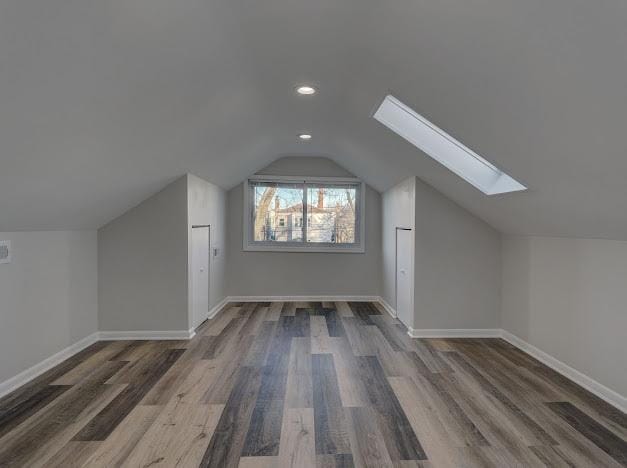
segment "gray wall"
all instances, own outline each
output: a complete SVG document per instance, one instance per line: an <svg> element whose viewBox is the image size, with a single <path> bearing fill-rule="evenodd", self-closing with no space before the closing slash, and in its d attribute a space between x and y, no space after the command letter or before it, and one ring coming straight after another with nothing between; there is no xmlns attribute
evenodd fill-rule
<svg viewBox="0 0 627 468"><path fill-rule="evenodd" d="M501 246L500 233L419 179L416 180L415 215L415 329L499 328L501 276Z"/></svg>
<svg viewBox="0 0 627 468"><path fill-rule="evenodd" d="M243 186L240 184L228 192L228 209L227 218L229 238L227 245L227 293L232 296L253 295L273 296L316 295L379 295L381 280L381 198L378 192L367 186L366 193L365 231L366 235L365 253L244 252L242 248L243 242ZM276 161L257 173L277 175L327 176L353 176L349 172L325 158L309 157L287 157Z"/></svg>
<svg viewBox="0 0 627 468"><path fill-rule="evenodd" d="M627 301L627 242L603 240L505 236L503 240L503 276L502 327L540 349L622 395L627 395L627 375L625 361L627 354L627 314L625 308Z"/></svg>
<svg viewBox="0 0 627 468"><path fill-rule="evenodd" d="M188 330L188 294L187 271L188 259L187 176L183 176L140 204L98 230L98 261L99 325L100 331L153 330Z"/></svg>
<svg viewBox="0 0 627 468"><path fill-rule="evenodd" d="M268 165L256 172L256 174L289 176L330 177L356 177L352 173L329 158L323 157L302 157L288 156L277 159Z"/></svg>
<svg viewBox="0 0 627 468"><path fill-rule="evenodd" d="M392 307L396 308L396 228L400 227L412 229L412 236L415 231L415 191L416 177L410 177L382 194L382 294L382 298Z"/></svg>
<svg viewBox="0 0 627 468"><path fill-rule="evenodd" d="M418 329L454 329L499 328L501 275L500 252L500 234L488 225L416 177L410 177L383 194L383 263L382 296L390 305L395 306L396 256L396 227L408 227L414 230L414 320L410 327Z"/></svg>
<svg viewBox="0 0 627 468"><path fill-rule="evenodd" d="M225 287L225 271L226 263L225 259L226 200L226 192L217 186L188 173L187 177L188 189L188 239L189 244L188 253L188 278L191 278L192 253L191 242L191 230L193 225L210 225L210 238L211 250L209 280L210 280L209 295L209 308L217 304L226 296ZM191 290L191 281L189 281L188 289L189 305L189 323L193 323L192 317ZM217 256L213 256L213 249L217 249Z"/></svg>
<svg viewBox="0 0 627 468"><path fill-rule="evenodd" d="M22 232L0 233L0 240L12 240L12 264L0 264L0 351L0 382L6 380L97 331L97 258L96 231L57 231L53 232Z"/></svg>

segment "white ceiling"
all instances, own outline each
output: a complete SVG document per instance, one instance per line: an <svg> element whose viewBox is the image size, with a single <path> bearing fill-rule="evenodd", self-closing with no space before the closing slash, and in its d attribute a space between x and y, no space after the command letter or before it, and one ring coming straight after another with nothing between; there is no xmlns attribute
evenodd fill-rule
<svg viewBox="0 0 627 468"><path fill-rule="evenodd" d="M627 3L623 0L397 0L386 2L370 0L3 0L0 4L0 230L97 228L186 171L228 188L283 154L328 155L381 191L414 173L503 232L514 233L627 239ZM526 193L488 198L372 119L371 113L388 91L531 189ZM295 98L291 87L302 82L317 84L321 93L313 98ZM295 137L304 130L313 133L314 140L305 144Z"/></svg>

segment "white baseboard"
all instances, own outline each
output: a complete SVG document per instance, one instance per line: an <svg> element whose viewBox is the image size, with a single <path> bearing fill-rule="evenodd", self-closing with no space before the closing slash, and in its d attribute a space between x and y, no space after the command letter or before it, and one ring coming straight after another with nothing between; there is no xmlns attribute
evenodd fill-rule
<svg viewBox="0 0 627 468"><path fill-rule="evenodd" d="M402 322L398 317L397 311L380 296L378 300L393 318L396 318L407 327L407 334L413 338L494 338L501 337L501 329L415 329Z"/></svg>
<svg viewBox="0 0 627 468"><path fill-rule="evenodd" d="M623 396L584 374L511 333L505 330L501 330L501 338L523 351L592 393L623 412L627 413L627 399Z"/></svg>
<svg viewBox="0 0 627 468"><path fill-rule="evenodd" d="M497 338L501 336L501 329L420 329L408 328L408 335L413 338Z"/></svg>
<svg viewBox="0 0 627 468"><path fill-rule="evenodd" d="M418 329L408 328L408 335L414 338L501 338L563 375L623 412L627 412L626 398L566 364L509 332L501 329ZM194 328L189 330L153 331L105 331L93 333L59 352L0 384L0 397L4 396L94 343L100 340L182 340L191 339L195 334ZM209 318L214 318L229 302L326 302L341 301L364 302L379 302L392 317L396 317L396 311L385 300L378 296L227 296L209 311Z"/></svg>
<svg viewBox="0 0 627 468"><path fill-rule="evenodd" d="M381 304L386 311L394 318L398 317L397 311L388 303L382 297L378 297L377 301Z"/></svg>
<svg viewBox="0 0 627 468"><path fill-rule="evenodd" d="M11 378L0 383L0 397L4 396L81 351L90 345L98 341L137 340L187 340L195 337L195 329L188 330L177 330L153 331L149 330L133 331L102 331L94 333L51 356ZM209 312L209 319L213 318L230 302L270 302L274 301L289 302L315 302L338 301L371 302L382 302L378 296L326 296L232 296L226 297L212 308Z"/></svg>
<svg viewBox="0 0 627 468"><path fill-rule="evenodd" d="M190 339L196 334L194 329L189 330L175 330L153 331L103 331L99 332L99 339L103 341L122 340L186 340Z"/></svg>
<svg viewBox="0 0 627 468"><path fill-rule="evenodd" d="M627 398L612 390L595 380L509 332L502 329L414 329L408 326L408 335L413 338L501 338L513 345L592 393L627 414ZM395 311L381 298L380 301L393 317Z"/></svg>
<svg viewBox="0 0 627 468"><path fill-rule="evenodd" d="M98 341L99 337L98 331L84 338L25 370L0 384L0 398L25 384L89 346Z"/></svg>
<svg viewBox="0 0 627 468"><path fill-rule="evenodd" d="M341 295L313 295L311 296L229 296L224 300L227 302L327 302L340 301L363 302L380 302L381 298L378 296Z"/></svg>
<svg viewBox="0 0 627 468"><path fill-rule="evenodd" d="M213 318L230 302L236 302L228 297L226 297L223 299L217 304L209 310L208 319L212 319Z"/></svg>

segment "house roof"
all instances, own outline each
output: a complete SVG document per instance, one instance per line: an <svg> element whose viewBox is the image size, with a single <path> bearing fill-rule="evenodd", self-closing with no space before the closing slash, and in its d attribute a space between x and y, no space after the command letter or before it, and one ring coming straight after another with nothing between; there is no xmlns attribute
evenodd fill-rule
<svg viewBox="0 0 627 468"><path fill-rule="evenodd" d="M302 213L303 207L303 203L297 203L299 204L294 204L284 208L281 208L277 210L272 210L276 213L294 213L292 212ZM309 204L308 203L307 208L308 213L327 213L327 211L316 206Z"/></svg>
<svg viewBox="0 0 627 468"><path fill-rule="evenodd" d="M262 2L134 0L118 1L4 0L0 12L0 230L96 228L125 211L183 173L190 172L228 189L281 155L327 155L381 192L408 176L416 175L501 231L510 233L626 239L627 161L627 93L625 89L627 37L627 2L621 0L599 2L482 0L403 2L272 0ZM374 109L389 91L425 117L530 188L528 192L488 198L371 118ZM314 98L296 98L292 87L304 82L320 87ZM295 135L307 131L314 137L303 143Z"/></svg>

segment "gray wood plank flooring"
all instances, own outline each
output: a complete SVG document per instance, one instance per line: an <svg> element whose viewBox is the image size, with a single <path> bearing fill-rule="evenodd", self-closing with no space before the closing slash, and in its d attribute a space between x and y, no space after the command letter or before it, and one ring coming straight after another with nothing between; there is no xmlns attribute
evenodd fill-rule
<svg viewBox="0 0 627 468"><path fill-rule="evenodd" d="M230 303L213 319L204 323L191 341L99 342L0 400L0 466L129 467L399 467L541 467L546 466L627 467L627 416L501 339L410 339L404 327L375 303L346 302L300 303Z"/></svg>

